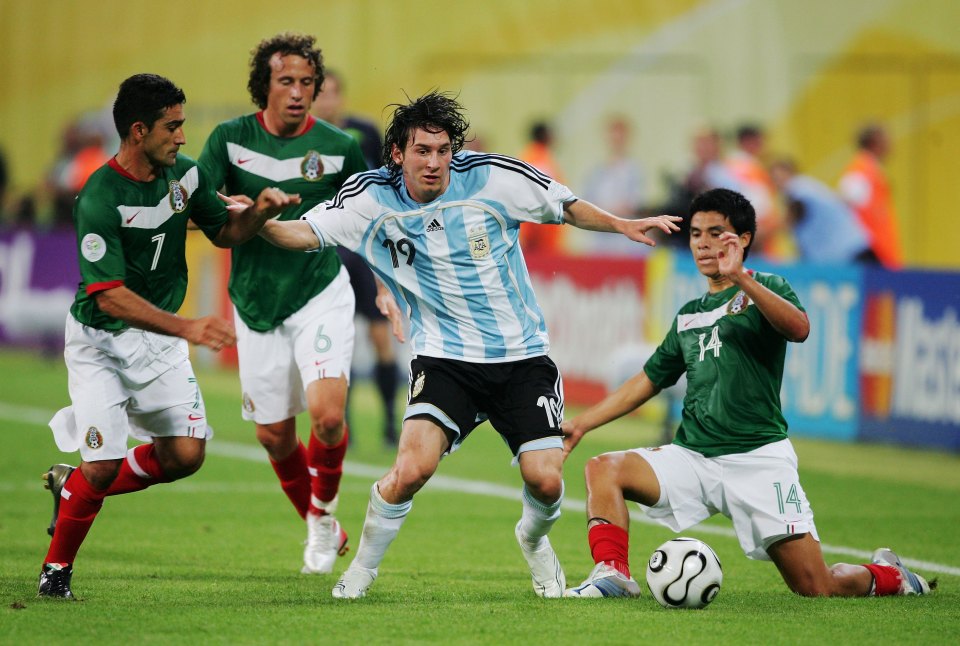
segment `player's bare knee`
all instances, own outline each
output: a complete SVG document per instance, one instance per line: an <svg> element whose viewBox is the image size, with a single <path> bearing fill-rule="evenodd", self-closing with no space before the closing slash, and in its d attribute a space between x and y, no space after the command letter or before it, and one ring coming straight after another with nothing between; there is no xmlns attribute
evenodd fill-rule
<svg viewBox="0 0 960 646"><path fill-rule="evenodd" d="M106 490L112 483L118 474L122 464L123 460L119 459L115 460L106 460L81 463L81 471L84 477L93 489L100 491Z"/></svg>
<svg viewBox="0 0 960 646"><path fill-rule="evenodd" d="M589 459L585 466L585 478L588 483L595 485L605 482L611 482L615 481L621 460L621 454L617 453L605 453Z"/></svg>
<svg viewBox="0 0 960 646"><path fill-rule="evenodd" d="M203 464L205 457L205 443L201 439L190 442L183 442L173 445L170 449L161 451L158 446L157 456L165 475L172 480L182 479L196 473Z"/></svg>
<svg viewBox="0 0 960 646"><path fill-rule="evenodd" d="M344 422L344 414L342 410L330 410L316 415L311 415L311 424L312 432L317 439L326 444L337 444L343 438Z"/></svg>
<svg viewBox="0 0 960 646"><path fill-rule="evenodd" d="M561 498L563 491L563 480L561 474L547 474L540 477L534 481L527 481L526 485L531 494L538 500L545 504L552 504Z"/></svg>

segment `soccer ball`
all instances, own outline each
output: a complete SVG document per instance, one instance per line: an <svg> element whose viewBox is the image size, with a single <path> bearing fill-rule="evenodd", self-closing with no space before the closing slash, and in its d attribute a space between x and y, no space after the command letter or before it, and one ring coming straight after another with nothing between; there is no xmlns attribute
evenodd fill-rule
<svg viewBox="0 0 960 646"><path fill-rule="evenodd" d="M668 541L660 546L650 557L646 572L646 580L651 593L660 604L667 608L704 608L716 598L722 582L722 567L717 556L709 546L700 540L681 537Z"/></svg>

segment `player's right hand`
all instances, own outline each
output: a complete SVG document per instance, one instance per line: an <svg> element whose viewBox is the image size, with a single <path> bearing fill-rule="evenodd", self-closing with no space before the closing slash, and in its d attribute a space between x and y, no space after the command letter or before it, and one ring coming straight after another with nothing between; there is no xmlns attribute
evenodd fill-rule
<svg viewBox="0 0 960 646"><path fill-rule="evenodd" d="M206 316L190 321L184 337L187 341L196 345L202 345L218 352L225 347L233 347L236 343L236 335L233 325L223 319L212 316Z"/></svg>

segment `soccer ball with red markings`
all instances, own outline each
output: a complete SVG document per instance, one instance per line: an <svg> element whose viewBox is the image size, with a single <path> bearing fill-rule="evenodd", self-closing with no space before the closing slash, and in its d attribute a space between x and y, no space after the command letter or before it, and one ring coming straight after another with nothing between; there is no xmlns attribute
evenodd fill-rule
<svg viewBox="0 0 960 646"><path fill-rule="evenodd" d="M646 572L647 584L654 598L665 608L684 608L697 609L704 608L716 598L722 583L722 568L718 557L708 545L697 539L681 537L666 542L654 551L649 560Z"/></svg>

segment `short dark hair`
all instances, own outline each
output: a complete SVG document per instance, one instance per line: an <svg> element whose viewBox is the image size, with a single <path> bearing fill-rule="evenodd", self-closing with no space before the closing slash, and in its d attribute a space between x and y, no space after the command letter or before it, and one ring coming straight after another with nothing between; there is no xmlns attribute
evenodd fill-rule
<svg viewBox="0 0 960 646"><path fill-rule="evenodd" d="M122 82L113 106L113 119L121 139L126 139L133 123L144 122L150 130L156 121L162 117L165 109L185 103L186 99L183 91L169 80L161 76L153 74L138 74L128 78Z"/></svg>
<svg viewBox="0 0 960 646"><path fill-rule="evenodd" d="M688 212L688 228L694 214L701 212L716 212L726 217L738 235L748 232L752 235L750 241L744 249L744 260L746 260L756 235L756 212L749 200L741 194L732 190L721 188L716 188L701 193L692 200Z"/></svg>
<svg viewBox="0 0 960 646"><path fill-rule="evenodd" d="M316 40L313 36L289 32L284 32L271 38L262 40L251 52L250 69L248 88L252 101L261 109L266 109L271 77L270 59L279 52L281 56L296 55L306 59L314 68L314 99L320 91L324 80L323 56L320 49L315 46Z"/></svg>
<svg viewBox="0 0 960 646"><path fill-rule="evenodd" d="M401 167L392 160L392 149L395 144L402 152L416 129L422 129L432 133L446 132L450 139L452 152L456 155L463 147L469 123L463 114L463 108L457 101L455 96L435 90L405 104L394 104L396 108L385 132L382 159L389 172L398 173Z"/></svg>

